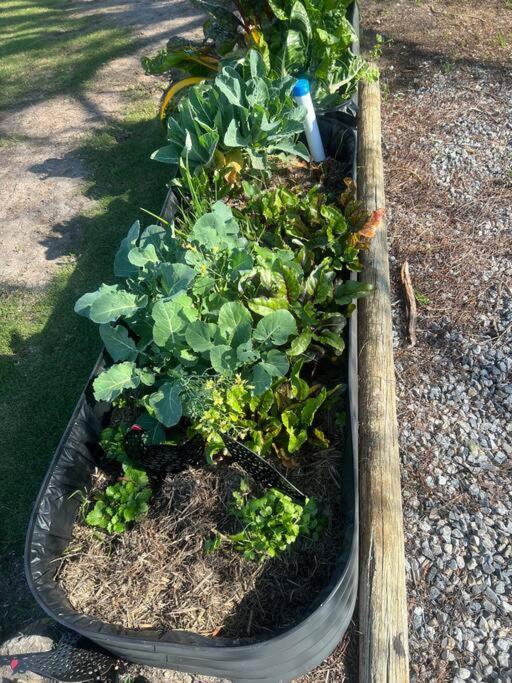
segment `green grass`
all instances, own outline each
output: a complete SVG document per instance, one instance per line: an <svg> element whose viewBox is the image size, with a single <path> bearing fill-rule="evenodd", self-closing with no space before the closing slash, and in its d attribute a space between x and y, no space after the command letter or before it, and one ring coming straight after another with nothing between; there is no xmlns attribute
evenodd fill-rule
<svg viewBox="0 0 512 683"><path fill-rule="evenodd" d="M33 503L51 458L99 352L100 342L97 327L73 312L74 303L81 294L96 288L101 281L113 282L112 263L119 242L135 218L150 222L138 207L159 213L165 194L166 168L149 160L149 153L162 143L162 130L155 118L155 108L139 90L133 89L126 93L126 115L121 123L113 123L101 132L83 138L75 152L76 157L84 160L89 178L84 194L98 201L94 214L79 215L59 227L55 239L78 228L81 238L71 254L70 261L46 289L10 288L0 283L0 414L2 418L0 457L0 585L0 640L34 618L33 601L27 592L23 592L19 566L27 524ZM70 3L66 0L3 0L0 12L0 107L16 108L33 99L65 94L78 94L105 62L136 49L137 44L126 31L99 24L96 18L76 19L69 14ZM6 147L24 142L15 136L3 138L0 144Z"/></svg>
<svg viewBox="0 0 512 683"><path fill-rule="evenodd" d="M74 301L83 293L97 287L102 280L113 282L112 267L113 256L121 238L136 218L149 222L139 210L141 206L158 213L165 195L165 169L148 159L148 153L161 142L161 130L153 118L153 107L139 107L124 123L87 139L76 154L87 161L94 180L87 191L88 195L100 200L100 211L91 216L78 216L60 229L65 231L79 225L82 235L81 246L75 255L76 263L63 269L44 292L27 289L0 289L0 413L3 417L0 468L2 491L0 498L0 540L20 547L24 537L29 511L49 461L100 348L100 341L96 327L73 312Z"/></svg>
<svg viewBox="0 0 512 683"><path fill-rule="evenodd" d="M72 4L67 0L2 0L0 11L0 108L24 105L31 100L66 93L76 93L84 86L104 63L133 49L134 41L127 29L106 23L105 19L90 10L87 16L78 18L70 14Z"/></svg>

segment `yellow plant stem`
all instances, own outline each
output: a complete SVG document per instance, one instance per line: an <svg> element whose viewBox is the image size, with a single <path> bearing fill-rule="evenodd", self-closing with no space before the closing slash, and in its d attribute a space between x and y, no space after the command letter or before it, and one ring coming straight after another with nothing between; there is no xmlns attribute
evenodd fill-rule
<svg viewBox="0 0 512 683"><path fill-rule="evenodd" d="M206 77L190 77L181 80L171 86L167 92L161 105L159 114L161 122L165 121L166 115L167 110L170 102L173 97L182 90L192 85L196 85L202 82Z"/></svg>

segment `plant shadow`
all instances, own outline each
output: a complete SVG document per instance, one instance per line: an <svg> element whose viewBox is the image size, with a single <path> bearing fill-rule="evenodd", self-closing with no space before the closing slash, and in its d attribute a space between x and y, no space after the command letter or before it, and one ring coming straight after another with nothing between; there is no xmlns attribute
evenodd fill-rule
<svg viewBox="0 0 512 683"><path fill-rule="evenodd" d="M144 216L137 208L142 206L159 213L166 191L167 170L149 159L149 152L161 143L162 133L159 123L145 119L124 124L117 123L98 135L89 137L75 153L88 160L92 177L86 193L100 203L95 215L78 215L69 221L55 225L51 234L44 241L49 259L65 255L73 258L73 266L62 269L46 291L21 287L10 287L0 282L0 294L5 305L6 316L1 333L7 352L0 356L0 412L4 416L2 457L0 461L0 474L3 484L0 496L0 542L4 548L21 549L31 507L51 456L56 447L75 404L97 357L101 344L96 328L73 312L74 303L83 293L94 289L103 281L114 282L112 262L119 243L133 221ZM19 318L31 310L30 328L20 328ZM69 233L80 233L80 240L69 240Z"/></svg>

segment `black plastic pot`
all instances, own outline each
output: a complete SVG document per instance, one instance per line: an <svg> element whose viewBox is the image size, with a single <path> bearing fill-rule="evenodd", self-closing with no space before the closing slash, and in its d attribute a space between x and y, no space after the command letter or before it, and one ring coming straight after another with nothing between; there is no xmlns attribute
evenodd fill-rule
<svg viewBox="0 0 512 683"><path fill-rule="evenodd" d="M357 432L357 320L355 312L348 323L348 404L349 426L341 473L344 538L334 575L330 583L296 623L261 639L233 639L206 637L189 632L169 630L163 633L150 630L127 629L109 624L75 611L54 578L57 562L70 542L73 524L80 504L79 497L70 495L88 485L95 466L98 439L110 406L105 403L96 403L92 395L92 381L104 362L99 360L77 405L54 456L34 507L26 538L25 567L28 583L38 603L48 615L64 626L77 632L124 659L145 665L214 676L242 683L285 683L314 668L334 650L350 623L357 595L358 559ZM356 135L355 120L350 116L356 103L350 102L344 111L325 113L320 123L327 153L342 155L348 170L355 174Z"/></svg>

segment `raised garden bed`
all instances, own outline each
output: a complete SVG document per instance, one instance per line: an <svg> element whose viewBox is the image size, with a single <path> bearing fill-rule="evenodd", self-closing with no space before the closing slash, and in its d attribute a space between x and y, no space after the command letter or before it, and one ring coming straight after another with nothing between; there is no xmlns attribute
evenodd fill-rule
<svg viewBox="0 0 512 683"><path fill-rule="evenodd" d="M82 297L76 310L102 325L102 336L109 351L101 357L67 427L37 500L27 536L26 568L29 584L42 608L54 619L131 662L246 681L288 681L319 664L336 646L349 624L357 595L357 395L356 320L344 283L351 276L341 263L357 269L357 247L321 261L325 271L333 259L337 264L325 280L325 294L319 294L318 262L313 257L309 283L299 288L299 273L287 302L274 309L284 319L271 330L266 330L269 294L262 279L263 298L244 292L243 304L236 302L234 286L216 307L249 316L248 333L256 348L244 337L239 348L233 340L242 322L231 332L218 310L210 309L203 318L219 324L202 322L200 305L210 293L193 291L185 304L193 309L179 342L192 322L203 337L187 335L188 350L177 355L158 310L184 294L192 278L207 273L194 261L197 250L232 250L231 241L238 238L231 211L241 225L249 217L236 257L241 263L243 246L263 262L275 249L282 259L293 256L293 245L309 242L291 227L272 242L272 229L253 238L250 227L259 221L257 202L251 206L251 191L229 194L208 213L196 193L192 200L196 224L178 224L169 247L162 227L152 230L157 250L152 255L132 227L116 258L116 267L134 293L124 295L124 305L141 312L132 326L129 316L112 315L111 286ZM238 552L236 537L245 533L243 517L230 514L231 502L242 478L250 483L241 492L240 510L247 498L266 489L226 458L218 426L208 432L206 407L192 404L186 391L189 364L198 364L214 391L229 391L234 382L255 396L249 428L246 411L233 426L235 437L246 441L287 477L291 485L318 502L320 533L305 532L278 552ZM108 459L99 444L104 427L123 421L136 422L142 405L148 410L151 424L159 421L159 442L174 438L176 431L203 437L214 462L207 465L200 456L193 467L153 477L151 506L134 526L135 514L107 522L105 514L91 512L92 500L130 477ZM346 221L359 249L371 234L368 219L352 201L355 221L337 218L336 199L344 189L343 176L356 168L354 102L324 115L320 123L327 155L334 159L319 167L296 166L286 170L274 165L274 177L264 192L284 186L301 196L316 182L330 203L323 218ZM269 410L258 397L297 379L305 362L307 369L301 379L311 400L322 397L301 433L301 442L292 448L296 435L288 422L301 408L291 402L290 416L277 425L275 443L259 425ZM230 226L226 236L210 248L202 231L205 217L212 226L221 214ZM120 392L112 390L115 369L133 374L121 383L130 390L128 403L116 400ZM154 155L167 163L182 142L172 121L169 145ZM305 322L300 311L311 297L328 323ZM247 137L248 159L257 169L265 156ZM263 78L263 67L252 53L246 60L253 78ZM167 277L186 274L195 267L197 273L177 290ZM152 315L153 336L146 342L140 322ZM226 165L230 175L243 172L244 160ZM200 168L205 147L198 137L195 163ZM222 70L223 88L231 87L233 71ZM332 235L317 248L338 250ZM337 301L349 320L342 334L342 314L333 310ZM158 251L178 248L181 256L165 257ZM281 148L301 154L300 148L284 141ZM291 358L302 358L287 380ZM348 386L340 399L334 388L342 382ZM300 320L299 329L290 312L282 313L286 303ZM347 415L343 430L336 426L343 411ZM176 215L185 215L188 209L181 202ZM173 364L172 370L161 371L162 363ZM182 176L190 190L196 182ZM334 397L320 409L331 389ZM304 247L303 263L311 263ZM251 264L240 271L242 281ZM180 269L173 263L184 255ZM310 355L303 355L313 339ZM283 141L291 133L283 128ZM151 281L153 290L143 289Z"/></svg>
<svg viewBox="0 0 512 683"><path fill-rule="evenodd" d="M357 593L357 404L356 318L354 313L349 321L347 336L347 364L338 377L348 381L346 400L348 420L343 443L324 455L324 477L317 478L317 487L332 479L329 471L334 465L338 484L329 483L329 532L323 543L332 542L321 574L314 581L310 571L315 555L298 551L276 569L279 579L310 576L306 591L299 586L298 599L291 601L280 593L277 605L283 609L281 623L273 627L264 617L270 595L266 592L262 612L254 615L254 606L258 604L260 574L266 572L264 586L266 591L277 577L251 562L242 576L248 589L235 625L227 618L224 628L230 637L206 635L220 625L205 619L200 633L187 631L183 615L175 616L177 628L163 628L167 616L160 618L156 610L146 613L142 610L144 600L132 606L133 614L142 609L141 622L152 620L152 628L130 628L95 618L94 597L84 598L84 587L79 584L88 580L97 587L95 573L106 560L106 554L94 546L93 530L83 526L77 535L74 525L81 507L81 498L73 494L90 486L99 464L97 446L102 428L108 424L112 406L94 400L91 383L105 363L101 358L72 417L54 458L36 503L27 538L26 571L29 584L40 605L51 617L122 657L141 664L220 676L242 681L290 680L320 663L338 643L350 622ZM236 469L227 467L223 475L189 470L165 482L158 503L165 506L178 477L191 496L190 503L197 508L203 499L219 495L218 484L240 476ZM169 558L160 544L174 532L156 525L160 535L155 538L155 528L146 521L132 532L138 536L126 542L134 544L125 558L145 552L149 565ZM225 595L228 600L239 592L233 584L240 561L234 568L232 558L207 555L206 559L199 556L194 572L210 561L222 572L227 570ZM67 569L61 565L70 547L85 544L88 549L77 574L71 555ZM84 600L90 609L88 614L73 608L63 588L63 583ZM307 484L311 476L306 469L293 471L289 478L308 493L315 494ZM210 512L203 509L199 524L191 520L191 529L200 534L210 520ZM140 591L140 578L130 585L133 576L127 567L125 578L130 591ZM192 594L201 580L199 572L190 578ZM130 617L122 607L117 619L128 624ZM173 568L157 568L167 577L173 577ZM190 602L173 606L176 611L191 607ZM193 542L198 550L203 540L199 534ZM123 583L118 575L113 596ZM174 520L169 514L164 522L172 526ZM290 595L298 589L287 585ZM106 601L100 609L108 612ZM251 637L251 629L259 632Z"/></svg>

